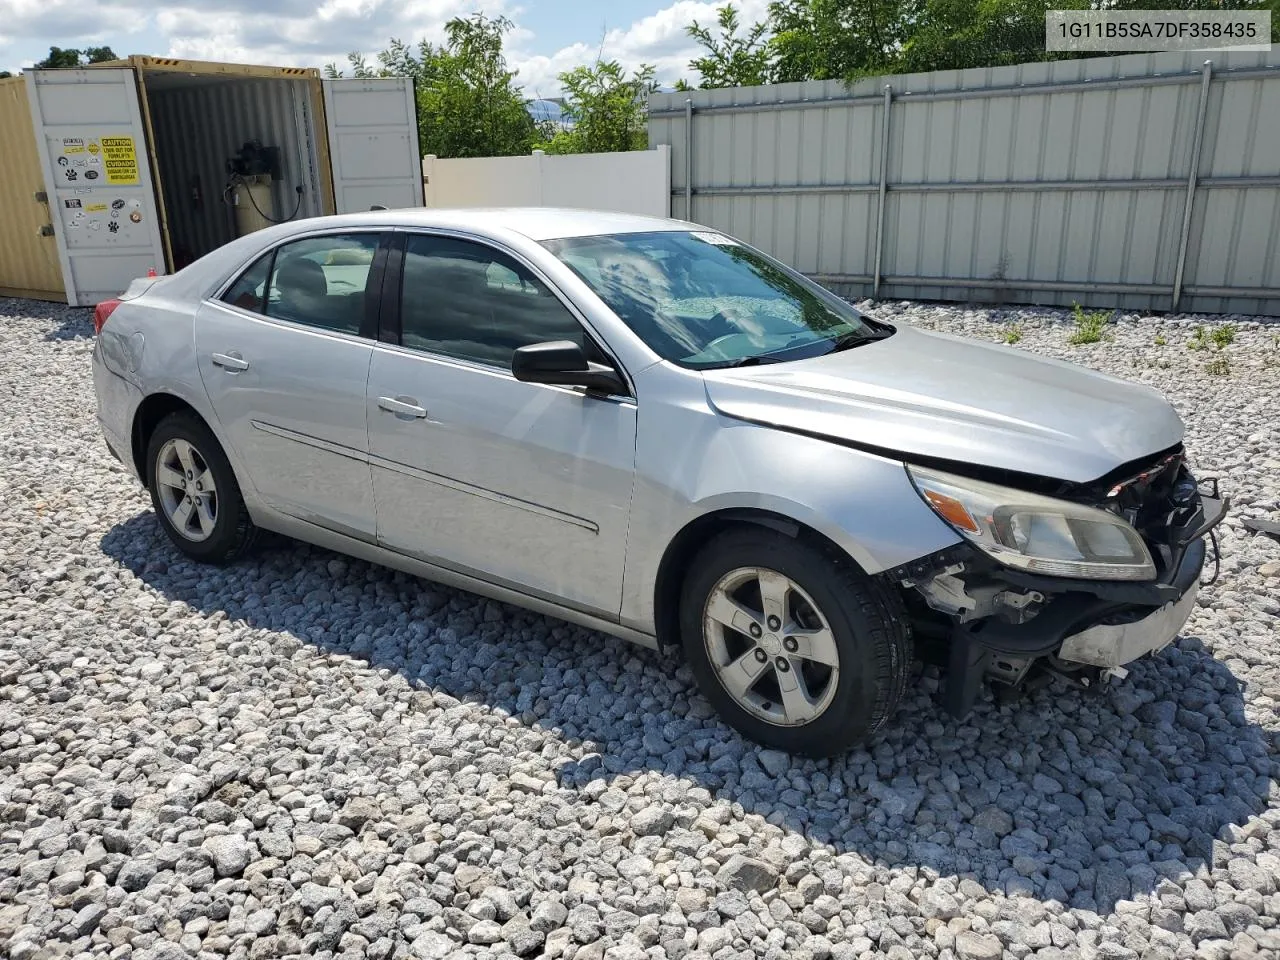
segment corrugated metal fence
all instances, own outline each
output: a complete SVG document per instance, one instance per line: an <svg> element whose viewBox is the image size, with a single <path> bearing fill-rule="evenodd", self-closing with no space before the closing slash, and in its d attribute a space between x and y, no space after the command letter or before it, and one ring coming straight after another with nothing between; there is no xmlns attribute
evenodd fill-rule
<svg viewBox="0 0 1280 960"><path fill-rule="evenodd" d="M673 214L724 230L779 257L845 295L1029 303L1082 304L1126 308L1280 315L1280 52L1140 55L873 78L850 85L829 81L659 94L650 99L649 143L672 145Z"/></svg>

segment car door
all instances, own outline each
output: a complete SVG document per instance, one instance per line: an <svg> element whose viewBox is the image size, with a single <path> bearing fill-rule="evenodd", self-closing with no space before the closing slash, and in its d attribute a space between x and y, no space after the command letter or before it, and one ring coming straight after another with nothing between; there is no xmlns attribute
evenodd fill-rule
<svg viewBox="0 0 1280 960"><path fill-rule="evenodd" d="M472 239L411 233L389 257L388 282L401 281L394 341L375 345L369 380L370 449L380 543L389 548L598 615L616 618L619 611L635 456L636 404L631 397L589 395L580 389L520 382L510 372L511 355L518 345L575 338L603 361L608 360L567 304L523 263L490 245Z"/></svg>
<svg viewBox="0 0 1280 960"><path fill-rule="evenodd" d="M366 390L385 254L381 244L390 235L376 232L344 232L305 237L274 248L252 265L218 298L203 303L195 324L199 371L216 415L258 494L272 509L373 543L376 526L368 453Z"/></svg>

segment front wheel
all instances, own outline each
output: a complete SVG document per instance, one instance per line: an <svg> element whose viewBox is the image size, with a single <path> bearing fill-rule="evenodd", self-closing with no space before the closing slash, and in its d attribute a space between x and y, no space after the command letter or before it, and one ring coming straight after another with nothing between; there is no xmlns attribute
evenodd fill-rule
<svg viewBox="0 0 1280 960"><path fill-rule="evenodd" d="M767 746L807 756L828 756L845 752L883 725L901 698L911 658L909 631L897 597L833 549L823 549L766 529L742 528L719 535L696 557L682 592L681 623L684 652L700 687L725 720L749 738Z"/></svg>
<svg viewBox="0 0 1280 960"><path fill-rule="evenodd" d="M149 440L147 455L147 482L155 511L165 532L178 549L193 559L209 563L226 563L239 557L251 547L258 531L250 519L232 468L216 438L203 422L188 413L173 413L158 424Z"/></svg>

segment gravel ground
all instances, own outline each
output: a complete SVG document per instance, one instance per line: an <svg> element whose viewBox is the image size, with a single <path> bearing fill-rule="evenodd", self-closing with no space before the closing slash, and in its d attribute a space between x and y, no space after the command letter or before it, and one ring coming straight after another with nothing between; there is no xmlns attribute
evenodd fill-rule
<svg viewBox="0 0 1280 960"><path fill-rule="evenodd" d="M1223 531L1223 568L1176 644L1103 694L1051 688L1007 707L985 700L964 724L935 707L936 673L925 671L887 731L864 751L817 764L754 748L715 721L684 668L595 633L279 539L251 560L220 571L182 561L156 528L147 498L108 455L94 425L88 312L0 299L0 954L18 960L63 956L175 958L538 956L602 960L727 957L1152 958L1280 956L1280 651L1280 544L1242 529L1243 515L1280 516L1280 327L1244 322L1226 349L1187 350L1194 325L1227 319L1122 317L1099 345L1069 347L1066 312L880 304L883 315L990 340L1019 329L1022 348L1082 362L1161 387L1188 420L1190 450L1201 472L1222 474L1238 507Z"/></svg>

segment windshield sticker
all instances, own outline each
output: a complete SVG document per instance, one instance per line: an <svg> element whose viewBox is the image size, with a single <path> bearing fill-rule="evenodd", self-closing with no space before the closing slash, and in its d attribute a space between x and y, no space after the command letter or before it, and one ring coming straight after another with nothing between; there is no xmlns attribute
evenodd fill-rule
<svg viewBox="0 0 1280 960"><path fill-rule="evenodd" d="M711 244L722 246L737 246L737 242L728 237L718 233L712 232L696 232L691 235L698 239Z"/></svg>

